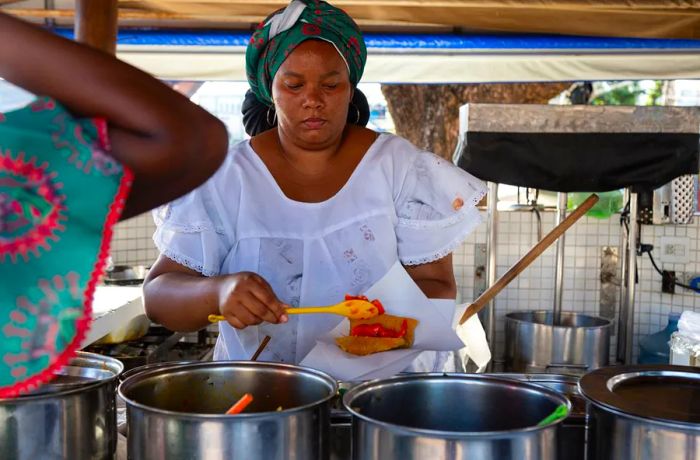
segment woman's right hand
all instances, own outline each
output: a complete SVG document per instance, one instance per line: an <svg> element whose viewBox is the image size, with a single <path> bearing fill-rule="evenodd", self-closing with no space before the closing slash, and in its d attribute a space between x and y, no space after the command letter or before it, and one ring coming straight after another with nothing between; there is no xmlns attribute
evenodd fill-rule
<svg viewBox="0 0 700 460"><path fill-rule="evenodd" d="M234 328L241 329L264 322L275 323L285 323L288 319L284 309L289 307L279 300L266 280L253 272L241 272L229 275L222 278L219 293L219 312Z"/></svg>

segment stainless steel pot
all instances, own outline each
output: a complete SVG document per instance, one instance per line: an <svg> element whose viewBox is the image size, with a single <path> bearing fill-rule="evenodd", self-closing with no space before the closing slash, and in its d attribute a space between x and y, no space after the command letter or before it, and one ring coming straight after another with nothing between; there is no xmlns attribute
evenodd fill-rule
<svg viewBox="0 0 700 460"><path fill-rule="evenodd" d="M612 325L608 319L569 312L562 312L560 324L554 325L552 312L547 311L512 312L506 315L506 346L505 367L507 371L532 373L581 374L609 364L610 333Z"/></svg>
<svg viewBox="0 0 700 460"><path fill-rule="evenodd" d="M49 384L41 387L34 393L11 399L0 399L0 458L11 460L88 460L111 459L115 452L117 440L116 422L115 391L118 376L124 367L118 360L91 353L80 352L70 361L71 371L57 377Z"/></svg>
<svg viewBox="0 0 700 460"><path fill-rule="evenodd" d="M330 401L337 391L337 381L320 371L289 365L259 362L215 362L163 367L139 373L126 379L119 387L119 394L126 401L129 430L128 443L128 455L130 459L148 460L159 459L218 460L226 458L239 459L328 459ZM251 393L255 399L241 415L229 416L223 413L245 393Z"/></svg>
<svg viewBox="0 0 700 460"><path fill-rule="evenodd" d="M546 388L513 380L477 375L453 374L416 374L369 382L348 390L342 401L353 417L352 434L353 438L352 451L355 460L425 460L492 459L549 460L556 458L557 421L539 428L538 423L562 404L571 405L564 396Z"/></svg>
<svg viewBox="0 0 700 460"><path fill-rule="evenodd" d="M531 374L503 373L501 374L486 374L497 377L508 378L544 386L564 395L572 403L572 409L569 415L559 426L557 441L557 458L569 460L585 460L586 412L586 401L581 395L578 387L579 377L572 375L546 374Z"/></svg>
<svg viewBox="0 0 700 460"><path fill-rule="evenodd" d="M581 394L589 401L589 435L587 447L587 458L593 460L656 460L700 460L700 368L663 365L640 365L603 368L586 375L580 381Z"/></svg>

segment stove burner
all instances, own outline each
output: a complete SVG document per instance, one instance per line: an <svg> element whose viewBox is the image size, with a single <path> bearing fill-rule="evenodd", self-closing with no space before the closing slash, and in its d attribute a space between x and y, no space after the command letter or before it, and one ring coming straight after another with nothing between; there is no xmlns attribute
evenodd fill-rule
<svg viewBox="0 0 700 460"><path fill-rule="evenodd" d="M188 334L180 333L175 333L161 326L151 326L146 335L136 340L115 344L90 345L85 350L117 359L123 363L125 371L143 365L153 363L175 361L202 361L211 351L212 345L207 342L208 334L199 334L198 342L181 341Z"/></svg>

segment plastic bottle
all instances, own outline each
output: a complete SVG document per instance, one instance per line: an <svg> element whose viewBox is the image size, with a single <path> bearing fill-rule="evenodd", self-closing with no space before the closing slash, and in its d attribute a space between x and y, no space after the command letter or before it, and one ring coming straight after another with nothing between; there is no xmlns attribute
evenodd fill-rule
<svg viewBox="0 0 700 460"><path fill-rule="evenodd" d="M588 216L600 219L606 219L621 209L623 205L623 193L619 190L613 190L615 191L603 192L598 192L599 200L586 214ZM591 193L573 192L568 194L568 198L567 209L570 211L577 207L590 196Z"/></svg>
<svg viewBox="0 0 700 460"><path fill-rule="evenodd" d="M676 313L669 314L667 326L661 331L640 338L639 343L640 351L638 361L639 364L669 364L670 360L670 348L669 343L672 333L678 330L678 322L680 318L680 314Z"/></svg>

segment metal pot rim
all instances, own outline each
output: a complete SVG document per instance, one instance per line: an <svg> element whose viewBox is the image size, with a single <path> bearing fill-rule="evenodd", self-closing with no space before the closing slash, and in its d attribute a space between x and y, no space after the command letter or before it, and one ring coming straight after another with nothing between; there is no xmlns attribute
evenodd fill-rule
<svg viewBox="0 0 700 460"><path fill-rule="evenodd" d="M507 313L505 316L506 321L510 321L525 324L529 324L558 329L581 329L590 330L612 328L612 321L605 318L568 311L563 311L561 315L568 314L605 321L608 323L606 324L587 326L571 326L548 324L531 321L527 321L513 316L511 315L523 314L525 313L530 314L545 313L543 314L551 313L551 311L543 310L530 310L526 311L522 311Z"/></svg>
<svg viewBox="0 0 700 460"><path fill-rule="evenodd" d="M137 408L146 412L175 417L200 420L247 420L273 417L292 414L304 411L330 401L336 394L338 390L338 384L336 380L324 372L311 368L281 363L249 361L215 361L211 362L197 362L190 364L175 364L171 366L163 366L130 376L118 385L118 395L126 402L128 408ZM238 414L234 417L224 414L196 414L185 412L180 412L161 409L137 402L126 396L125 391L131 386L146 378L168 372L174 369L188 369L206 367L221 367L232 366L248 366L266 368L280 369L310 374L320 378L330 384L329 394L323 398L308 404L278 411L274 411Z"/></svg>
<svg viewBox="0 0 700 460"><path fill-rule="evenodd" d="M165 367L171 367L181 365L191 364L201 362L199 361L187 361L182 360L178 361L173 361L152 363L148 363L138 366L132 368L124 371L119 375L119 381L122 382L128 378L134 375L149 371L153 369L157 369Z"/></svg>
<svg viewBox="0 0 700 460"><path fill-rule="evenodd" d="M628 419L635 422L647 424L651 424L657 427L677 430L697 432L698 430L698 423L693 423L675 422L648 417L640 416L624 412L617 408L603 404L600 402L584 396L587 402L591 404L600 410L622 418Z"/></svg>
<svg viewBox="0 0 700 460"><path fill-rule="evenodd" d="M0 398L0 405L5 404L16 404L60 397L69 396L99 388L100 387L114 383L118 378L121 372L121 370L108 378L96 381L93 383L84 383L73 385L66 385L66 389L33 394L29 393L12 398ZM123 369L123 364L114 358L89 352L77 351L73 359L77 358L94 359L104 361ZM50 381L44 385L51 385ZM37 389L42 389L40 385Z"/></svg>
<svg viewBox="0 0 700 460"><path fill-rule="evenodd" d="M402 434L455 439L468 438L501 437L517 433L528 433L551 428L562 422L564 418L542 426L525 427L521 429L511 430L470 432L434 430L408 427L378 420L369 417L353 409L350 404L350 400L371 388L376 388L413 380L445 379L474 380L488 380L498 383L509 385L513 385L546 394L557 400L562 404L566 404L570 413L572 407L570 402L567 398L551 389L538 385L517 381L513 379L499 378L481 374L439 373L416 373L409 375L400 375L385 379L369 381L347 391L343 397L343 405L352 415L364 421Z"/></svg>

